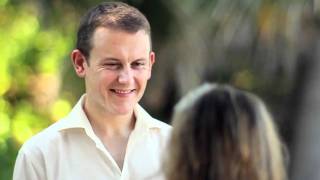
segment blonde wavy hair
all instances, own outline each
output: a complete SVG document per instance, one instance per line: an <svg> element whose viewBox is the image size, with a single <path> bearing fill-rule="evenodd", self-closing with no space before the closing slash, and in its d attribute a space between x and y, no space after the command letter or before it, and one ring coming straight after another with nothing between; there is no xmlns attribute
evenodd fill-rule
<svg viewBox="0 0 320 180"><path fill-rule="evenodd" d="M168 152L163 165L165 176L167 180L254 180L283 180L287 179L283 156L283 146L276 131L275 126L263 102L257 97L252 94L224 85L206 84L189 93L186 97L181 100L175 108L173 119L173 132L168 147Z"/></svg>

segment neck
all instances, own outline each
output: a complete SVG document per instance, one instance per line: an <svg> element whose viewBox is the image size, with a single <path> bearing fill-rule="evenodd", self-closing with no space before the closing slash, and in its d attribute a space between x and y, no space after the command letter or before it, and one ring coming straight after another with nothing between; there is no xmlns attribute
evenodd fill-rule
<svg viewBox="0 0 320 180"><path fill-rule="evenodd" d="M89 105L87 100L85 98L85 102L83 108L94 131L97 135L108 136L128 136L134 128L135 124L135 119L134 112L128 113L129 114L119 115L111 114L98 108L91 108L94 107Z"/></svg>

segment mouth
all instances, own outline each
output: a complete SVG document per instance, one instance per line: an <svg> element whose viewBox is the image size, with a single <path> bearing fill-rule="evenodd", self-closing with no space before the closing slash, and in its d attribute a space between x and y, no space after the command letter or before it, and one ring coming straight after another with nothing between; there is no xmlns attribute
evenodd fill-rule
<svg viewBox="0 0 320 180"><path fill-rule="evenodd" d="M129 94L135 91L135 89L111 89L109 90L115 93L120 95L124 95Z"/></svg>

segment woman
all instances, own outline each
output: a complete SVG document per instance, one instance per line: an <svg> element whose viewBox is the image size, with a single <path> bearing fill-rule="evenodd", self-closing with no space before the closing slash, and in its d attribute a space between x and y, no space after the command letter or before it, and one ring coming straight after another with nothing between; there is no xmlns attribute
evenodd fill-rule
<svg viewBox="0 0 320 180"><path fill-rule="evenodd" d="M172 136L170 141L168 154L164 164L165 175L168 180L264 180L282 180L286 179L283 156L282 155L282 145L280 141L271 118L262 101L255 96L246 92L235 89L229 86L209 84L206 84L193 91L180 101L175 109L175 113L173 117L173 129Z"/></svg>

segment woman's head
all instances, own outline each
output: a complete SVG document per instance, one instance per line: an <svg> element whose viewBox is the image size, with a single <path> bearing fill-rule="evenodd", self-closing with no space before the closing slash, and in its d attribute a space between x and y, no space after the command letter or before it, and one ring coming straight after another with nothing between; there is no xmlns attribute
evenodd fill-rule
<svg viewBox="0 0 320 180"><path fill-rule="evenodd" d="M285 179L285 175L282 156L281 145L276 132L272 121L263 103L256 96L240 90L235 89L229 86L206 84L188 94L175 108L175 113L173 119L173 126L174 128L169 146L170 150L165 165L165 172L168 180L175 179L213 179L218 180L222 179L233 180L281 180Z"/></svg>

